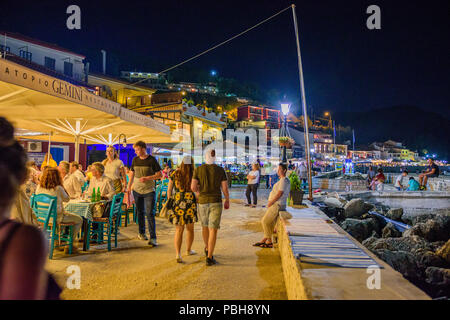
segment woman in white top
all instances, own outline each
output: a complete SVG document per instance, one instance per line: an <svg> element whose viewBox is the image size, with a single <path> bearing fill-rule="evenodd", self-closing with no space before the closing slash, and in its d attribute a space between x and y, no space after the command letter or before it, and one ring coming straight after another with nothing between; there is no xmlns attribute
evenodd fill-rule
<svg viewBox="0 0 450 320"><path fill-rule="evenodd" d="M102 200L111 200L116 193L113 183L111 179L104 175L105 167L100 162L96 162L92 164L91 171L93 176L90 180L89 188L87 190L87 195L91 195L95 188L96 193L99 188Z"/></svg>
<svg viewBox="0 0 450 320"><path fill-rule="evenodd" d="M104 167L104 175L112 180L114 185L115 193L119 193L124 192L127 184L125 171L123 162L119 159L116 151L113 146L109 146L106 150L106 155L107 157L102 163Z"/></svg>
<svg viewBox="0 0 450 320"><path fill-rule="evenodd" d="M71 222L75 223L73 230L73 234L74 238L78 235L83 221L81 217L75 214L65 212L63 202L68 202L70 199L63 186L61 177L59 172L57 168L46 168L43 173L41 178L40 183L36 191L36 195L41 194L45 194L57 197L57 218L58 222ZM73 252L77 252L78 250L74 241ZM66 246L66 254L69 248Z"/></svg>
<svg viewBox="0 0 450 320"><path fill-rule="evenodd" d="M248 182L247 190L246 191L246 195L248 203L244 206L250 206L254 208L256 207L257 203L257 190L259 183L260 175L259 168L260 168L258 163L256 163L252 165L252 169L247 176ZM253 194L253 204L252 206L250 195L252 192Z"/></svg>

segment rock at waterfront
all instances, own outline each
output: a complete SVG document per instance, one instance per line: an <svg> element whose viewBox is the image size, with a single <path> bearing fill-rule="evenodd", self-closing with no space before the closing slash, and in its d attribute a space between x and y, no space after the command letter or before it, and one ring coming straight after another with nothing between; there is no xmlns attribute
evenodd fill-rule
<svg viewBox="0 0 450 320"><path fill-rule="evenodd" d="M403 251L393 251L385 249L380 249L373 252L378 256L378 257L387 263L393 268L404 276L410 279L420 279L422 274L414 256L414 255L409 252Z"/></svg>
<svg viewBox="0 0 450 320"><path fill-rule="evenodd" d="M424 222L419 222L414 225L403 233L403 236L410 236L414 235L419 236L427 240L432 242L437 241L448 241L450 234L450 217L440 215L436 215L431 219L429 219Z"/></svg>
<svg viewBox="0 0 450 320"><path fill-rule="evenodd" d="M424 270L428 267L440 267L444 268L448 266L445 260L435 253L431 251L421 250L417 250L414 254L417 260L419 267L423 269Z"/></svg>
<svg viewBox="0 0 450 320"><path fill-rule="evenodd" d="M401 237L402 235L402 233L396 229L394 225L392 223L388 223L382 230L382 238L390 238Z"/></svg>
<svg viewBox="0 0 450 320"><path fill-rule="evenodd" d="M389 209L387 213L384 215L388 218L394 220L400 220L403 214L403 208L395 208L393 209Z"/></svg>
<svg viewBox="0 0 450 320"><path fill-rule="evenodd" d="M450 265L450 240L448 240L445 244L436 251L436 254L444 260Z"/></svg>
<svg viewBox="0 0 450 320"><path fill-rule="evenodd" d="M433 286L434 295L435 297L450 296L450 269L434 267L430 267L425 270L426 282Z"/></svg>
<svg viewBox="0 0 450 320"><path fill-rule="evenodd" d="M327 206L334 208L342 208L343 206L342 202L338 199L333 197L329 197L325 199L324 202Z"/></svg>
<svg viewBox="0 0 450 320"><path fill-rule="evenodd" d="M372 241L368 241L363 243L369 250L374 251L382 249L386 249L392 251L405 251L409 252L413 254L418 250L434 251L432 245L426 241L422 238L414 235L414 236L403 237L395 238L388 238L372 239Z"/></svg>
<svg viewBox="0 0 450 320"><path fill-rule="evenodd" d="M341 227L356 239L361 242L370 237L374 232L378 233L379 227L378 221L376 219L372 218L362 220L350 218L347 218L341 225Z"/></svg>
<svg viewBox="0 0 450 320"><path fill-rule="evenodd" d="M345 211L344 213L345 217L350 218L359 217L364 214L368 212L370 210L374 208L375 207L371 204L365 202L361 199L357 198L358 199L353 199L346 203L344 207Z"/></svg>

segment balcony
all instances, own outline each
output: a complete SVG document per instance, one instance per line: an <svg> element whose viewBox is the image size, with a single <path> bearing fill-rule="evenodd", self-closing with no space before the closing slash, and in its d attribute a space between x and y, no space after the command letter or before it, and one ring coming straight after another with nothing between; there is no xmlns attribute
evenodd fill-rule
<svg viewBox="0 0 450 320"><path fill-rule="evenodd" d="M82 86L90 89L95 91L95 87L89 85L85 82L81 80L82 76L78 74L74 74L74 77L69 77L63 74L36 63L30 61L14 54L8 52L6 55L6 59L13 62L33 70L53 77L70 83L77 86ZM0 51L3 57L4 52Z"/></svg>

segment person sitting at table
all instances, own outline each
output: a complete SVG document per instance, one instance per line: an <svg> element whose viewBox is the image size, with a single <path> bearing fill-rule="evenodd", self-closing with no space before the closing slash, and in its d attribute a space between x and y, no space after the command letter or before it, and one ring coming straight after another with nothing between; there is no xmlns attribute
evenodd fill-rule
<svg viewBox="0 0 450 320"><path fill-rule="evenodd" d="M91 171L92 175L87 193L90 196L95 188L96 193L99 187L100 188L101 200L111 200L116 193L112 180L104 175L105 168L102 163L96 162L92 164Z"/></svg>
<svg viewBox="0 0 450 320"><path fill-rule="evenodd" d="M29 196L35 192L38 185L34 184L34 189L29 195L28 193L30 192L28 183L29 181L27 177L27 181L21 185L17 192L14 203L11 208L10 215L11 219L24 224L38 226L37 220L31 208L30 204L30 200ZM32 174L28 166L27 168L27 175Z"/></svg>
<svg viewBox="0 0 450 320"><path fill-rule="evenodd" d="M92 178L93 177L92 173L91 169L92 171L92 165L89 165L87 168L86 172L85 173L85 181L90 182L90 181Z"/></svg>
<svg viewBox="0 0 450 320"><path fill-rule="evenodd" d="M46 153L44 159L43 163L41 165L41 171L44 171L45 167L49 167L56 168L57 166L57 164L55 160L53 160L52 155L51 153Z"/></svg>
<svg viewBox="0 0 450 320"><path fill-rule="evenodd" d="M73 199L77 199L81 197L81 185L78 179L75 175L71 174L70 173L70 166L69 162L65 161L61 161L58 167L59 172L60 172L63 183L63 186L66 192L72 200Z"/></svg>
<svg viewBox="0 0 450 320"><path fill-rule="evenodd" d="M71 222L75 224L73 228L73 236L75 240L80 230L83 221L81 217L75 214L65 212L63 203L71 200L64 189L62 179L60 174L57 168L46 168L41 177L40 183L37 188L36 195L41 194L45 194L57 197L57 219L60 224L62 222L67 223ZM74 241L73 249L72 252L77 252L78 250ZM65 253L68 253L68 247L65 248Z"/></svg>
<svg viewBox="0 0 450 320"><path fill-rule="evenodd" d="M75 176L79 181L81 186L83 186L85 182L85 177L84 175L79 169L80 164L78 162L74 161L73 160L70 164L70 174Z"/></svg>

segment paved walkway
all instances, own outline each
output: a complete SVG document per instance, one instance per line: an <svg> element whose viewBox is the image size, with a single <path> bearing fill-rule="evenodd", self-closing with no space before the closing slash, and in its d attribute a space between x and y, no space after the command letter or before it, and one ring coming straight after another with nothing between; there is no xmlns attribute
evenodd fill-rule
<svg viewBox="0 0 450 320"><path fill-rule="evenodd" d="M266 204L269 190L259 190L261 201L257 209L243 207L244 189L232 188L230 210L224 211L222 218L222 227L219 234L215 257L219 261L218 265L206 267L204 258L200 224L195 225L195 238L193 248L199 254L183 257L185 264L176 264L173 243L174 227L164 219L157 218L157 231L159 246L151 249L144 241L137 240L137 226L133 223L126 228L122 227L119 247L109 252L102 246L92 246L89 252L71 256L56 252L54 260L49 260L46 269L53 273L60 285L65 287L67 266L78 265L81 270L81 290L64 288L63 299L287 299L279 254L276 249L263 249L250 246L263 236L259 221L265 209L260 206ZM185 245L181 250L185 251Z"/></svg>

